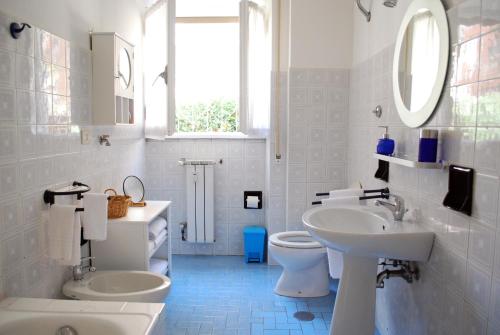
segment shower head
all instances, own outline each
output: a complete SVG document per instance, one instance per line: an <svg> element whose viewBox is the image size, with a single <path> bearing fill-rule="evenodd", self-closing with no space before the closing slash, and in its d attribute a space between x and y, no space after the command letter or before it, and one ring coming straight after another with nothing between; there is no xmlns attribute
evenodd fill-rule
<svg viewBox="0 0 500 335"><path fill-rule="evenodd" d="M384 3L384 6L391 8L395 7L397 4L398 0L384 0L383 5Z"/></svg>

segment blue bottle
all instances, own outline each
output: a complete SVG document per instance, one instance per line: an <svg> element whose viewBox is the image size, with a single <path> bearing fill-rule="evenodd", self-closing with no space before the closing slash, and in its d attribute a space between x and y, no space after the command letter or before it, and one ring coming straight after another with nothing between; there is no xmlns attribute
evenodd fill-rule
<svg viewBox="0 0 500 335"><path fill-rule="evenodd" d="M381 128L385 128L385 133L384 133L382 138L378 140L377 148L377 152L378 154L387 155L392 155L394 151L395 145L395 144L394 140L389 138L388 130L388 126L381 126Z"/></svg>
<svg viewBox="0 0 500 335"><path fill-rule="evenodd" d="M418 161L421 162L436 162L437 157L438 139L438 130L428 129L421 129L420 132L419 148L419 152Z"/></svg>

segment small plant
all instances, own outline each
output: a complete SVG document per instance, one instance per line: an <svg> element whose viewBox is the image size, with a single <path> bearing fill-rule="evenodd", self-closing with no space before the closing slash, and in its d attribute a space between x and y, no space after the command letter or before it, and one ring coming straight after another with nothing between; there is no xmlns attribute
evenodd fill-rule
<svg viewBox="0 0 500 335"><path fill-rule="evenodd" d="M177 107L176 116L176 130L179 132L234 132L238 129L237 106L236 101L219 99L206 104L205 103L185 104Z"/></svg>

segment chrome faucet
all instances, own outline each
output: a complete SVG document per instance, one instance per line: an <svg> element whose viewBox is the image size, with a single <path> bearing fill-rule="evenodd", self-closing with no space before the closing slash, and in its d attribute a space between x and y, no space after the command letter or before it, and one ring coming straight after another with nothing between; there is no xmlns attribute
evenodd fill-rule
<svg viewBox="0 0 500 335"><path fill-rule="evenodd" d="M96 268L95 267L90 265L88 266L82 266L82 264L78 265L73 266L73 280L76 281L82 280L87 269L90 272L95 272ZM81 263L85 261L92 260L96 258L94 257L84 257L82 258L81 259Z"/></svg>
<svg viewBox="0 0 500 335"><path fill-rule="evenodd" d="M402 221L404 216L407 211L404 200L402 197L394 194L389 194L389 199L393 198L393 203L381 200L377 200L375 203L376 206L381 206L385 207L391 211L394 217L395 222L396 221Z"/></svg>
<svg viewBox="0 0 500 335"><path fill-rule="evenodd" d="M104 135L99 135L98 140L100 145L111 146L110 139L109 141L110 135L102 134Z"/></svg>

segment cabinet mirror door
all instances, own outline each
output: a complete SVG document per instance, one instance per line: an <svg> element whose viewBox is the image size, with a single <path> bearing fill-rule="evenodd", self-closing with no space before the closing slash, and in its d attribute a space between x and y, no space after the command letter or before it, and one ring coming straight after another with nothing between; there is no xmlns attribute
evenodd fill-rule
<svg viewBox="0 0 500 335"><path fill-rule="evenodd" d="M120 85L121 89L126 89L130 87L131 81L131 59L129 53L126 48L122 47L121 46L119 51L118 68L118 78Z"/></svg>

